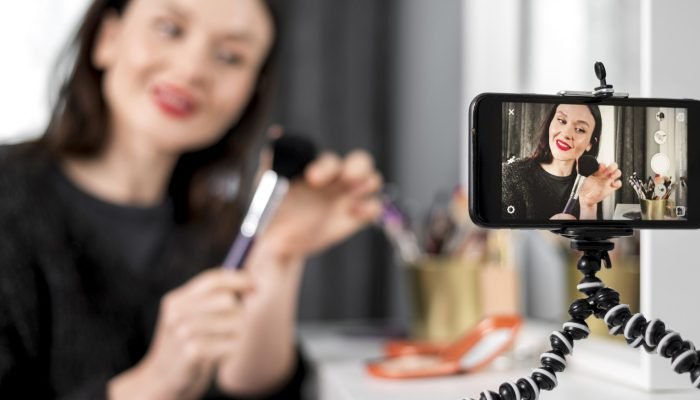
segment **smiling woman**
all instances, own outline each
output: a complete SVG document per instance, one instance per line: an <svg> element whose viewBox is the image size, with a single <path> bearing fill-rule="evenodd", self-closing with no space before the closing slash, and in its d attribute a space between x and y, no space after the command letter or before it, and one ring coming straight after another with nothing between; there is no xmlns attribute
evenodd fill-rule
<svg viewBox="0 0 700 400"><path fill-rule="evenodd" d="M600 111L596 105L559 104L551 106L546 114L540 130L536 148L530 157L510 160L502 165L503 187L503 204L509 204L507 218L536 220L559 219L597 219L600 215L600 202L621 186L618 179L621 174L616 164L606 165L601 164L599 171L583 182L579 199L571 214L562 212L565 208L570 193L576 181L578 160L584 155L598 157L602 127L602 121ZM597 190L602 186L605 190Z"/></svg>
<svg viewBox="0 0 700 400"><path fill-rule="evenodd" d="M104 17L94 48L94 65L106 72L103 80L105 100L114 117L122 123L113 133L112 148L117 148L123 142L139 141L166 157L208 146L218 140L227 127L237 120L255 87L256 79L266 59L273 37L273 28L263 1L240 1L238 5L227 1L213 1L205 7L184 1L157 0L153 1L135 1L125 11L123 17L113 14Z"/></svg>
<svg viewBox="0 0 700 400"><path fill-rule="evenodd" d="M275 216L250 253L244 272L217 268L230 244L250 187L245 160L259 155L254 143L265 134L274 86L279 5L273 0L95 0L85 17L68 56L72 65L44 135L36 141L0 148L0 326L0 398L171 398L186 399L220 397L298 398L303 369L294 344L296 304L305 258L350 236L378 216L380 204L375 194L383 184L370 156L359 150L343 158L326 153L310 164L301 180L293 183ZM219 181L242 182L235 193L216 191Z"/></svg>

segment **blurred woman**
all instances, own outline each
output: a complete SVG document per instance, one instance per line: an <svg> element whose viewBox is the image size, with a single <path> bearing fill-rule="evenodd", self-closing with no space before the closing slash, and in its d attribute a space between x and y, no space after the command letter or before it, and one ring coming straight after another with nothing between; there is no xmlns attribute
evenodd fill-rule
<svg viewBox="0 0 700 400"><path fill-rule="evenodd" d="M248 257L244 273L217 268L234 236L252 184L247 160L257 157L260 138L268 127L268 112L274 89L279 7L274 0L95 0L86 14L69 55L72 64L45 133L38 141L2 148L0 189L0 398L30 398L191 399L209 397L264 397L293 398L298 396L302 368L295 348L295 310L304 261L308 256L351 235L377 216L381 207L374 195L382 181L367 153L354 152L344 158L324 153L306 169L303 180L294 183L278 212Z"/></svg>

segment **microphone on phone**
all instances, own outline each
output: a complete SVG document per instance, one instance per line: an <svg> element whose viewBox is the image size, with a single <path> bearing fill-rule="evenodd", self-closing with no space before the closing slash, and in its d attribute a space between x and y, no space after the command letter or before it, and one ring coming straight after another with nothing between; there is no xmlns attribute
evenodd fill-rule
<svg viewBox="0 0 700 400"><path fill-rule="evenodd" d="M583 185L585 178L595 173L599 169L599 164L595 157L590 155L584 155L579 158L577 167L578 173L568 200L562 213L568 214L572 214L579 196L580 190Z"/></svg>
<svg viewBox="0 0 700 400"><path fill-rule="evenodd" d="M316 157L317 151L313 143L308 139L299 135L285 134L273 142L273 164L272 169L264 172L257 186L236 238L224 260L223 267L230 269L242 269L246 258L253 245L255 238L263 229L280 204L289 187L290 181L303 174L304 170Z"/></svg>

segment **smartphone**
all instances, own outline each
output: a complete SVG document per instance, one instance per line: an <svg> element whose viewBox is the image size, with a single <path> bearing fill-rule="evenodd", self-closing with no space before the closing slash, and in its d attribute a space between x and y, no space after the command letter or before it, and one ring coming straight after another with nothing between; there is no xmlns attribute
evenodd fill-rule
<svg viewBox="0 0 700 400"><path fill-rule="evenodd" d="M557 229L576 226L595 227L695 229L700 228L700 199L693 179L700 177L700 159L697 155L700 143L700 101L688 99L632 98L520 94L486 93L476 97L470 105L469 202L470 214L476 224L489 228L536 228Z"/></svg>

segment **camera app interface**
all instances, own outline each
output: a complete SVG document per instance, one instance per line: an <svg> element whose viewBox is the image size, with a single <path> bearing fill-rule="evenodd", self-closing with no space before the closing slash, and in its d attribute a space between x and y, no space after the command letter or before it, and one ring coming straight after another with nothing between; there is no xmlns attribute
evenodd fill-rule
<svg viewBox="0 0 700 400"><path fill-rule="evenodd" d="M687 215L687 110L682 108L667 108L570 104L503 103L502 118L502 214L504 218L533 221L554 220L685 220Z"/></svg>

